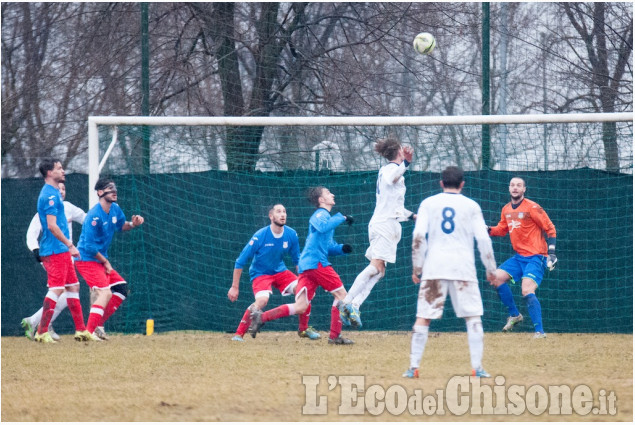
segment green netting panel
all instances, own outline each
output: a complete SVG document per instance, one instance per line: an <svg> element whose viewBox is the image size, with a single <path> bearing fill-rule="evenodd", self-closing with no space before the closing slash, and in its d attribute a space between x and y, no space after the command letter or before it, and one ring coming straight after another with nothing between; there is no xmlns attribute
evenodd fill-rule
<svg viewBox="0 0 635 425"><path fill-rule="evenodd" d="M129 282L132 294L107 324L108 331L142 332L146 318L153 317L157 331L184 329L234 331L246 307L254 300L246 272L243 276L239 300L232 304L227 298L234 262L245 243L257 229L268 224L267 205L281 201L288 210L288 225L296 229L303 246L312 209L303 195L310 185L326 185L336 196L336 210L356 216L354 227L339 226L335 239L354 245L353 254L334 259L334 266L348 288L366 264L367 228L374 207L376 171L383 162L370 150L375 138L392 133L416 147L417 161L405 176L407 188L406 207L415 210L423 198L438 192L439 170L460 156L467 171L465 194L481 203L487 223L497 223L502 206L509 201L508 181L515 174L527 179L527 197L543 205L558 230L558 267L547 275L539 291L546 332L632 332L633 279L632 160L624 161L624 173L611 173L578 166L602 163L601 150L589 139L583 161L567 163L560 157L548 160L548 168L572 168L559 171L537 171L544 159L539 141L535 147L521 136L530 134L529 126L517 126L515 147L509 138L506 146L516 154L507 158L507 171L476 171L480 145L460 145L453 151L432 136L461 131L465 140L478 140L479 126L454 128L268 128L253 171L226 171L223 128L151 128L151 173L144 174L139 128L119 128L120 141L102 174L114 176L119 189L119 202L127 216L140 212L147 220L141 229L117 235L111 248L111 263ZM32 260L23 240L34 207L42 180L2 180L2 335L19 333L19 320L39 308L45 291L43 270ZM409 330L413 323L418 289L410 281L410 248L413 223L405 223L396 263L388 266L385 278L377 285L362 308L365 330ZM485 306L484 325L486 331L498 331L507 315L495 292L483 278L481 286ZM319 329L328 330L331 296L319 290L314 301L310 323ZM68 199L81 207L87 206L87 176L73 175L67 178ZM433 323L433 330L463 330L464 324L454 317L448 300L444 320ZM507 237L493 239L498 265L514 253ZM298 324L295 317L268 323L265 330L294 330ZM622 139L632 138L632 125L617 125ZM292 301L275 293L270 300L271 307ZM70 318L63 314L56 329L71 330ZM526 313L518 286L512 288L521 312ZM589 126L584 131L598 138L601 125ZM331 142L316 156L312 147L327 140ZM102 154L110 139L109 131L103 131ZM82 303L87 309L86 286L82 287ZM481 263L477 261L479 277L485 276ZM564 135L568 132L560 129L552 133ZM566 148L571 159L573 147Z"/></svg>

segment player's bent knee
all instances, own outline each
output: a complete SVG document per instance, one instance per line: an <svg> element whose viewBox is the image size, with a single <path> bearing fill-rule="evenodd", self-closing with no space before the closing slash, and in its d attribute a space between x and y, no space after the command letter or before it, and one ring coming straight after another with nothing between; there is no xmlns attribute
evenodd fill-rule
<svg viewBox="0 0 635 425"><path fill-rule="evenodd" d="M304 313L305 313L308 308L308 304L304 303L298 303L296 302L295 306L295 310L296 314L300 315Z"/></svg>
<svg viewBox="0 0 635 425"><path fill-rule="evenodd" d="M334 291L332 293L336 300L341 300L345 298L347 294L347 292L346 290L343 286Z"/></svg>
<svg viewBox="0 0 635 425"><path fill-rule="evenodd" d="M497 287L505 283L511 279L511 277L508 273L501 269L497 269L495 272L495 277L494 286Z"/></svg>
<svg viewBox="0 0 635 425"><path fill-rule="evenodd" d="M425 326L430 326L431 322L431 319L427 319L419 317L417 317L415 322L413 326L413 330L416 328L414 327Z"/></svg>
<svg viewBox="0 0 635 425"><path fill-rule="evenodd" d="M255 307L261 310L268 304L269 297L267 296L264 296L257 298L254 303Z"/></svg>
<svg viewBox="0 0 635 425"><path fill-rule="evenodd" d="M524 297L531 294L535 294L535 292L538 287L538 285L532 280L528 279L524 279L522 282L521 291L523 297Z"/></svg>
<svg viewBox="0 0 635 425"><path fill-rule="evenodd" d="M384 260L377 259L372 259L371 264L376 268L382 278L385 274L386 264Z"/></svg>
<svg viewBox="0 0 635 425"><path fill-rule="evenodd" d="M95 303L100 304L104 304L109 302L112 296L112 293L110 288L99 288L99 289L97 293L97 297Z"/></svg>

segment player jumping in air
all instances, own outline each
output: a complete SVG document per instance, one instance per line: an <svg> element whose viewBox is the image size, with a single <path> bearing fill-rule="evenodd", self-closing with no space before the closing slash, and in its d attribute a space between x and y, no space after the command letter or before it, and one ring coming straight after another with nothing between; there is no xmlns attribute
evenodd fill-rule
<svg viewBox="0 0 635 425"><path fill-rule="evenodd" d="M416 319L413 329L410 358L410 367L402 376L409 378L419 378L418 370L428 337L429 326L432 319L438 319L442 317L445 300L449 292L456 316L465 318L473 376L484 377L491 376L482 368L483 342L483 331L481 317L483 313L483 306L476 273L474 254L474 239L476 239L481 260L485 267L488 281L493 281L496 267L491 241L486 231L486 227L480 206L474 201L462 195L461 191L464 186L463 172L460 168L452 166L446 168L442 173L441 186L444 192L424 199L418 210L415 228L413 233L412 254L413 270L412 279L415 284L420 284L417 307Z"/></svg>
<svg viewBox="0 0 635 425"><path fill-rule="evenodd" d="M232 340L241 342L250 324L250 313L255 310L262 310L267 304L273 287L277 288L283 296L294 294L298 280L297 276L288 270L283 260L284 254L289 254L296 267L296 272L300 253L298 237L295 230L285 225L287 217L286 208L281 204L275 204L269 208L269 217L271 224L257 231L243 249L235 264L232 285L228 292L228 298L233 302L238 299L240 278L245 265L253 258L249 271L255 302L247 308ZM298 333L300 337L304 337L314 340L320 338L320 334L308 325L311 307L310 303L305 312L299 315L299 324Z"/></svg>
<svg viewBox="0 0 635 425"><path fill-rule="evenodd" d="M72 222L83 223L86 213L80 208L65 200L66 194L65 183L59 182L58 186L63 202L64 210L68 223L69 240L73 241L72 232ZM39 215L37 212L32 219L27 230L26 237L26 242L28 247L33 253L36 260L42 264L42 260L39 253L39 240L42 233L42 226L39 219ZM41 308L31 316L23 318L21 324L25 332L25 336L29 339L34 339L35 331L42 317L43 312L43 308ZM67 306L67 293L63 292L59 297L49 324L48 331L52 338L57 342L61 339L53 329L52 324L59 315Z"/></svg>
<svg viewBox="0 0 635 425"><path fill-rule="evenodd" d="M65 213L62 197L59 188L59 183L65 183L65 173L60 161L56 159L44 159L39 168L45 182L38 199L37 208L42 231L39 253L48 276L47 285L49 289L44 299L42 316L34 339L39 342L48 343L56 343L48 331L48 327L58 300L62 293L66 292L67 304L75 325L75 339L79 341L99 340L86 330L79 295L79 283L71 256L78 257L80 253L69 238L68 223Z"/></svg>
<svg viewBox="0 0 635 425"><path fill-rule="evenodd" d="M346 295L346 291L339 276L335 271L328 260L328 255L342 255L352 252L351 246L346 244L338 244L332 239L335 228L344 222L352 223L352 218L338 213L331 216L330 211L335 204L334 195L327 188L319 186L309 189L309 201L317 208L309 221L309 228L307 240L299 261L299 277L294 304L283 305L264 312L256 310L252 312L249 331L253 338L265 322L295 314L302 314L308 309L318 287L332 293L335 299L331 311L331 319L329 344L353 344L352 340L341 337L342 322L340 318L340 313L336 305L338 300L342 300Z"/></svg>
<svg viewBox="0 0 635 425"><path fill-rule="evenodd" d="M501 265L496 271L496 279L492 284L496 289L501 300L508 309L510 315L503 329L504 332L510 331L517 324L523 321L523 317L516 307L510 287L506 282L511 279L512 283L521 282L522 294L528 309L535 331L534 338L545 338L542 322L541 305L535 294L543 278L545 268L553 269L557 260L555 253L556 239L556 229L545 211L536 203L524 197L526 190L526 184L522 178L515 177L510 180L509 190L512 201L504 206L501 213L501 219L497 226L488 228L490 236L503 236L509 233L512 246L516 254ZM546 242L543 232L547 235Z"/></svg>
<svg viewBox="0 0 635 425"><path fill-rule="evenodd" d="M94 186L100 201L89 210L83 225L78 247L81 258L76 264L78 270L90 288L97 291L96 299L92 304L86 329L92 334L98 326L102 326L105 322L118 308L128 295L127 282L113 268L108 259L108 250L116 231L128 231L143 224L145 219L139 215L133 215L130 222L126 221L126 217L117 203L117 189L113 180L106 178L100 178Z"/></svg>
<svg viewBox="0 0 635 425"><path fill-rule="evenodd" d="M406 188L403 175L412 161L413 151L411 147L402 147L399 141L395 139L389 138L378 141L375 145L375 151L390 162L379 169L376 188L376 206L368 227L370 245L366 252L366 256L370 263L356 278L346 297L338 306L344 323L349 323L358 328L362 326L359 308L366 299L377 282L385 275L386 263L395 263L397 246L401 238L402 230L400 223L409 219L416 220L416 215L404 207Z"/></svg>

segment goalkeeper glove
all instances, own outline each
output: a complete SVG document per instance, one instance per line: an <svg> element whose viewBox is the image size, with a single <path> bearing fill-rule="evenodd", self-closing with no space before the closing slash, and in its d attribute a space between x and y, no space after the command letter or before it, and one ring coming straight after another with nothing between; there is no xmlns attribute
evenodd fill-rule
<svg viewBox="0 0 635 425"><path fill-rule="evenodd" d="M352 252L352 246L349 244L343 244L342 249L342 251L346 254L348 254Z"/></svg>
<svg viewBox="0 0 635 425"><path fill-rule="evenodd" d="M553 271L557 262L557 258L555 254L555 249L549 249L548 252L547 266L551 272L552 271Z"/></svg>
<svg viewBox="0 0 635 425"><path fill-rule="evenodd" d="M32 252L37 262L42 263L42 260L39 254L39 248L35 248L37 249L33 249Z"/></svg>
<svg viewBox="0 0 635 425"><path fill-rule="evenodd" d="M353 224L354 223L354 219L353 216L347 215L345 215L345 220L349 226Z"/></svg>

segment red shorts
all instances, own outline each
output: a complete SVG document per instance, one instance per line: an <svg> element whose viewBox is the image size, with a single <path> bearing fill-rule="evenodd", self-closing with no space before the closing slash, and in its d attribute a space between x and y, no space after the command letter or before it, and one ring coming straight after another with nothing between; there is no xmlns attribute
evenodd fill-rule
<svg viewBox="0 0 635 425"><path fill-rule="evenodd" d="M65 253L53 254L48 256L42 257L42 263L47 273L48 278L47 285L50 288L62 288L67 285L74 285L79 283L77 275L74 267L72 258L69 252L63 252Z"/></svg>
<svg viewBox="0 0 635 425"><path fill-rule="evenodd" d="M318 268L304 271L299 276L298 285L296 291L296 298L301 292L301 291L306 289L307 293L308 301L311 301L315 295L316 290L318 286L329 292L333 292L344 287L340 277L331 266L324 267L320 264L318 264Z"/></svg>
<svg viewBox="0 0 635 425"><path fill-rule="evenodd" d="M298 279L296 275L288 270L272 275L261 275L254 279L252 283L253 291L255 298L267 295L272 293L272 286L279 290L282 295L289 295L293 293L293 288L290 287L292 283Z"/></svg>
<svg viewBox="0 0 635 425"><path fill-rule="evenodd" d="M126 283L124 279L113 269L110 274L106 274L104 264L92 261L77 261L75 262L77 269L90 288L96 287L97 288L108 288L117 284Z"/></svg>

